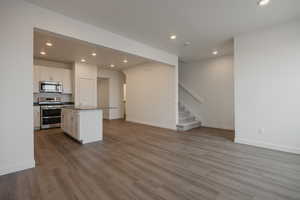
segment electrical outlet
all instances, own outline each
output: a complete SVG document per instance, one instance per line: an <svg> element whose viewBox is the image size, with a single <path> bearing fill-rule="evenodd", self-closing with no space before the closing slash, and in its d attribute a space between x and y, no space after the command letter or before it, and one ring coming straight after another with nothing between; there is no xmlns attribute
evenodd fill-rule
<svg viewBox="0 0 300 200"><path fill-rule="evenodd" d="M260 134L264 134L265 131L264 128L260 128L259 130L258 128L258 133Z"/></svg>

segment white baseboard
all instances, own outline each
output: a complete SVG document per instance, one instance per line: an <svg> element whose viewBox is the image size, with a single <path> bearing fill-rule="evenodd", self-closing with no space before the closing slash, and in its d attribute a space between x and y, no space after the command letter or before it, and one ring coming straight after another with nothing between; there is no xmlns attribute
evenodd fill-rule
<svg viewBox="0 0 300 200"><path fill-rule="evenodd" d="M115 117L111 118L108 118L108 120L120 120L125 118L123 117Z"/></svg>
<svg viewBox="0 0 300 200"><path fill-rule="evenodd" d="M202 124L202 126L200 127L207 128L214 129L228 131L234 132L235 130L231 128L217 127L211 126L207 126Z"/></svg>
<svg viewBox="0 0 300 200"><path fill-rule="evenodd" d="M284 146L275 144L266 143L250 140L238 138L236 138L234 142L237 143L242 144L246 144L248 145L260 147L269 149L281 151L291 153L300 154L300 150L299 148L291 147Z"/></svg>
<svg viewBox="0 0 300 200"><path fill-rule="evenodd" d="M12 173L27 169L34 168L35 166L35 160L31 160L29 161L25 161L16 163L2 164L1 163L0 170L0 176L3 175Z"/></svg>
<svg viewBox="0 0 300 200"><path fill-rule="evenodd" d="M173 130L177 130L176 125L175 123L175 127L171 127L163 126L153 123L149 122L145 122L140 120L130 119L126 118L126 121L136 123L147 125L161 128L169 129Z"/></svg>

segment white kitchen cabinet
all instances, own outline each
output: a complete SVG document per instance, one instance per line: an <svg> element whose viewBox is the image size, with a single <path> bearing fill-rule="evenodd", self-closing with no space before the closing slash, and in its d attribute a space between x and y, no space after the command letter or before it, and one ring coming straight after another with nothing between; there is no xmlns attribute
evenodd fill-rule
<svg viewBox="0 0 300 200"><path fill-rule="evenodd" d="M74 94L75 106L87 106L96 107L97 105L97 74L98 70L97 66L80 63L74 63L74 87L75 85Z"/></svg>
<svg viewBox="0 0 300 200"><path fill-rule="evenodd" d="M33 93L39 93L39 89L40 75L40 70L39 66L34 66L33 69Z"/></svg>
<svg viewBox="0 0 300 200"><path fill-rule="evenodd" d="M35 130L39 130L40 128L40 106L34 106L33 108L34 122L34 128Z"/></svg>
<svg viewBox="0 0 300 200"><path fill-rule="evenodd" d="M40 71L40 81L54 81L54 74L52 68L43 66L38 66Z"/></svg>
<svg viewBox="0 0 300 200"><path fill-rule="evenodd" d="M62 82L63 78L63 70L64 70L63 68L49 67L42 67L41 73L42 81L53 81Z"/></svg>
<svg viewBox="0 0 300 200"><path fill-rule="evenodd" d="M61 68L55 67L50 67L35 65L33 68L33 92L35 93L39 93L39 87L40 81L55 81L62 82L63 86L63 93L68 94L72 94L72 90L73 88L72 83L73 78L71 77L73 76L72 69Z"/></svg>
<svg viewBox="0 0 300 200"><path fill-rule="evenodd" d="M76 113L71 109L63 109L62 112L62 116L61 127L65 133L67 133L71 136L76 139L78 134L77 133L77 127Z"/></svg>
<svg viewBox="0 0 300 200"><path fill-rule="evenodd" d="M83 78L79 78L78 81L78 89L77 91L79 96L78 101L79 99L79 106L97 106L97 83L95 79Z"/></svg>
<svg viewBox="0 0 300 200"><path fill-rule="evenodd" d="M61 126L64 132L73 138L77 140L83 144L102 140L102 130L103 132L102 125L102 110L98 109L81 109L67 108L63 108L62 111L62 124Z"/></svg>
<svg viewBox="0 0 300 200"><path fill-rule="evenodd" d="M53 81L61 82L62 84L64 77L64 70L66 69L62 68L58 68L52 67L51 69L51 73L53 77Z"/></svg>
<svg viewBox="0 0 300 200"><path fill-rule="evenodd" d="M68 94L72 94L72 88L73 90L72 84L73 80L72 82L73 78L72 77L73 73L72 70L68 69L63 69L62 71L62 75L63 79L62 77L63 89L63 93Z"/></svg>

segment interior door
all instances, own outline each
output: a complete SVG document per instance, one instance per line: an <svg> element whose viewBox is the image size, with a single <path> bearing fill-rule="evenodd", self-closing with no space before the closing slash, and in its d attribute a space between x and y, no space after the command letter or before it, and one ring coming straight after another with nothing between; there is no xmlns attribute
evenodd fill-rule
<svg viewBox="0 0 300 200"><path fill-rule="evenodd" d="M109 79L107 78L101 78L99 79L98 80L98 106L101 107L109 107Z"/></svg>
<svg viewBox="0 0 300 200"><path fill-rule="evenodd" d="M103 118L105 119L109 119L110 109L108 109L110 105L109 102L109 93L110 95L109 88L109 78L99 78L98 81L97 85L98 89L98 107L104 108L103 109Z"/></svg>

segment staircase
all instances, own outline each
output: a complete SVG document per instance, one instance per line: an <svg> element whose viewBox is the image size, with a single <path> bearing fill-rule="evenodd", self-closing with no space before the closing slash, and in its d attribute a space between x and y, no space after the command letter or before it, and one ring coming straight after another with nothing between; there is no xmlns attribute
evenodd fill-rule
<svg viewBox="0 0 300 200"><path fill-rule="evenodd" d="M177 125L177 130L180 131L187 131L201 126L201 122L198 120L196 118L183 104L179 102L179 123Z"/></svg>

